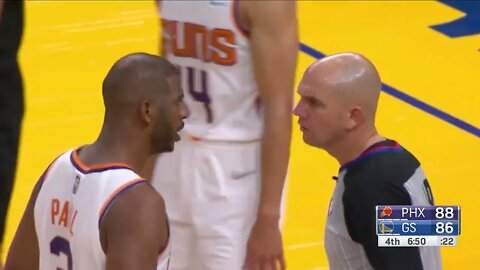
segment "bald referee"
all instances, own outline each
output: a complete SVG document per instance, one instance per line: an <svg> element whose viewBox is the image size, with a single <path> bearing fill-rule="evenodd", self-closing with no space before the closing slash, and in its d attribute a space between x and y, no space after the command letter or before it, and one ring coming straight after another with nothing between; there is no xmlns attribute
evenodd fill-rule
<svg viewBox="0 0 480 270"><path fill-rule="evenodd" d="M376 232L375 205L433 205L433 199L428 182L418 160L409 152L395 141L380 136L375 127L375 116L381 85L379 74L373 64L363 56L352 53L343 53L324 58L314 63L305 72L298 89L301 98L293 113L298 116L304 141L310 145L325 150L341 164L336 185L330 204L325 233L325 246L331 270L364 269L434 270L442 268L439 247L415 247L379 248Z"/></svg>

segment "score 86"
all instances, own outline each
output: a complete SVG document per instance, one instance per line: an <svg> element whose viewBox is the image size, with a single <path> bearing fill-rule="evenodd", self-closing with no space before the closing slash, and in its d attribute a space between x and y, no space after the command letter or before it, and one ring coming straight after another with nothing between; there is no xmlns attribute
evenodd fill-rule
<svg viewBox="0 0 480 270"><path fill-rule="evenodd" d="M435 209L435 217L438 221L438 219L445 220L451 220L453 221L455 217L454 208L452 207L438 207L436 208ZM454 233L455 229L453 222L446 222L440 221L442 222L436 222L435 225L435 233L438 234L450 234Z"/></svg>

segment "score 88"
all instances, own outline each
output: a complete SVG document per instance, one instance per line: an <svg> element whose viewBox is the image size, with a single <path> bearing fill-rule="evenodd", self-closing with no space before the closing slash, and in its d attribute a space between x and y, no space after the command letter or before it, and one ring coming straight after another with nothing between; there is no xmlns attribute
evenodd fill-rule
<svg viewBox="0 0 480 270"><path fill-rule="evenodd" d="M435 209L435 218L438 219L453 219L454 217L454 208L452 207L448 207L442 208L444 207L439 207ZM442 234L446 233L449 234L453 233L454 229L453 224L452 222L445 222L447 223L441 222L437 222L435 225L435 232L438 234Z"/></svg>
<svg viewBox="0 0 480 270"><path fill-rule="evenodd" d="M444 207L439 207L435 209L435 217L438 219L444 219L442 218L451 219L454 217L454 211L453 207L449 207L443 208Z"/></svg>

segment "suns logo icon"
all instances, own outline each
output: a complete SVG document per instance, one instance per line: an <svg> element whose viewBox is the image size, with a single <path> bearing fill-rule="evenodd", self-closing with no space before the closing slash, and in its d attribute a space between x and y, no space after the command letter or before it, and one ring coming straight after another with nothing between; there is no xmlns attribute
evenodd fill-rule
<svg viewBox="0 0 480 270"><path fill-rule="evenodd" d="M391 216L393 211L391 207L385 206L380 215L380 217L384 217L386 216L390 217Z"/></svg>

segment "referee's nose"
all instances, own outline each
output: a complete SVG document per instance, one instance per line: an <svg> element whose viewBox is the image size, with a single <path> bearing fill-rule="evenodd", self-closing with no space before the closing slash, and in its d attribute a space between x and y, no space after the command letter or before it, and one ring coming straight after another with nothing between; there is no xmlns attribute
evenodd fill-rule
<svg viewBox="0 0 480 270"><path fill-rule="evenodd" d="M302 98L300 98L300 100L296 105L293 110L293 113L294 115L299 117L300 118L304 118L306 116L304 103Z"/></svg>

